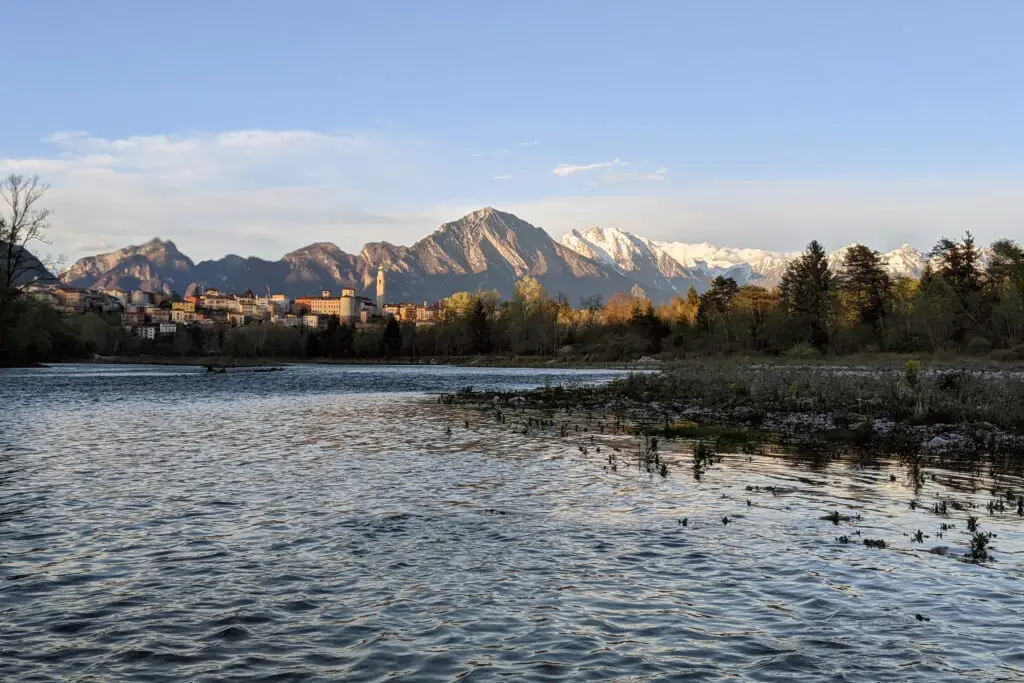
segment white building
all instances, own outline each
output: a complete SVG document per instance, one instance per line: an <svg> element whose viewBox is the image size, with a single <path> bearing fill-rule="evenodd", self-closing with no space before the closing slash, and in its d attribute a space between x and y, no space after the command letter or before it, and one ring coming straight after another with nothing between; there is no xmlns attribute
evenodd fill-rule
<svg viewBox="0 0 1024 683"><path fill-rule="evenodd" d="M303 318L295 315L275 315L270 320L271 324L287 327L298 327L303 325Z"/></svg>

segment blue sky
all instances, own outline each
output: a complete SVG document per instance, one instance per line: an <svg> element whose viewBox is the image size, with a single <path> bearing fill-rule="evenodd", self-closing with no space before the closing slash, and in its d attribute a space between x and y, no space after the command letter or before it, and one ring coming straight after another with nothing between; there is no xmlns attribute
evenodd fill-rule
<svg viewBox="0 0 1024 683"><path fill-rule="evenodd" d="M354 250L371 238L406 244L478 205L506 208L555 235L596 223L631 230L654 238L795 250L815 236L834 247L857 239L884 250L906 242L928 248L938 235L972 229L982 240L1021 236L1024 201L1017 197L1024 174L1024 3L1016 2L700 2L671 1L425 2L234 1L154 3L123 0L42 0L0 5L9 54L19 58L0 78L6 103L0 110L0 169L40 173L52 186L54 248L71 257L161 235L198 259L233 252L271 257L320 239Z"/></svg>

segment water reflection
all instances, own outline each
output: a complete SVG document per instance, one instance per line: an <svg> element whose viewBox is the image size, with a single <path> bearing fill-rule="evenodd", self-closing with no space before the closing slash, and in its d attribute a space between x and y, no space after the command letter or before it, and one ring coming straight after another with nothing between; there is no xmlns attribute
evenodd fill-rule
<svg viewBox="0 0 1024 683"><path fill-rule="evenodd" d="M73 678L84 680L346 680L559 679L586 680L791 680L1016 680L1024 676L1021 519L1012 512L987 514L992 491L1024 490L1021 480L977 466L960 471L923 462L924 481L908 477L908 464L875 455L724 454L694 482L687 450L661 444L672 471L666 479L627 467L602 469L612 443L626 456L638 445L628 437L606 437L608 448L583 454L574 437L520 432L487 416L469 416L430 403L422 394L458 388L543 384L538 371L297 367L278 373L207 377L187 369L82 367L0 373L0 402L8 407L0 428L0 676L6 680ZM954 557L966 551L968 513L997 534L990 564L968 565ZM936 516L931 504L950 499L981 506ZM886 551L864 548L860 538L886 539ZM849 519L836 525L821 518L834 510ZM939 544L951 548L949 557L928 552ZM566 381L573 374L552 371L552 381ZM582 375L598 382L610 374Z"/></svg>

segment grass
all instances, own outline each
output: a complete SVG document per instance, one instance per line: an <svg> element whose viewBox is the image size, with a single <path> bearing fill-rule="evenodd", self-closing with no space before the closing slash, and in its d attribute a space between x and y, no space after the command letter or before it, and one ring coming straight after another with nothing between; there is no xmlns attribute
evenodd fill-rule
<svg viewBox="0 0 1024 683"><path fill-rule="evenodd" d="M684 363L666 364L660 372L634 373L601 386L549 387L522 395L532 408L572 413L597 412L614 418L615 431L746 447L771 442L803 441L868 448L882 443L891 452L905 451L907 458L917 457L925 433L935 448L986 453L1018 459L1024 446L1024 373L995 373L980 370L932 368L913 361L891 368L772 364L743 364L725 361L708 364Z"/></svg>
<svg viewBox="0 0 1024 683"><path fill-rule="evenodd" d="M1017 373L999 373L962 369L931 370L909 362L901 369L872 369L835 366L744 365L722 362L708 365L684 364L667 365L661 373L638 373L610 384L607 390L613 395L674 404L683 403L700 408L738 411L746 424L756 425L768 413L817 413L835 417L852 432L868 430L867 416L914 424L946 424L986 422L1003 429L1024 432L1024 403L1017 398L1024 394L1024 376ZM694 425L679 425L679 431L694 430Z"/></svg>

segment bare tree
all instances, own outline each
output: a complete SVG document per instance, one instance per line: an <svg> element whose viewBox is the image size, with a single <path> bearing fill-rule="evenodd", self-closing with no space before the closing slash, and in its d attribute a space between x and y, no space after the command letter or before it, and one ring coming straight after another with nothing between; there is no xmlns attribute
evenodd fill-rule
<svg viewBox="0 0 1024 683"><path fill-rule="evenodd" d="M17 174L12 174L0 181L0 321L4 317L10 305L33 278L28 277L32 271L39 268L38 262L31 254L28 248L33 243L47 244L46 233L50 226L51 210L40 206L41 200L50 186L40 182L38 176L27 177Z"/></svg>

